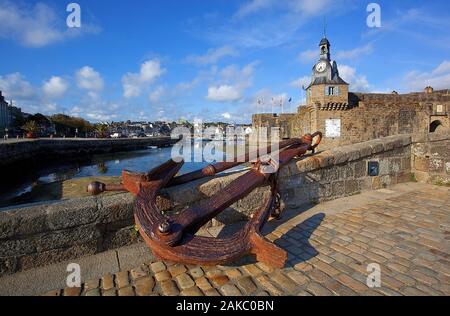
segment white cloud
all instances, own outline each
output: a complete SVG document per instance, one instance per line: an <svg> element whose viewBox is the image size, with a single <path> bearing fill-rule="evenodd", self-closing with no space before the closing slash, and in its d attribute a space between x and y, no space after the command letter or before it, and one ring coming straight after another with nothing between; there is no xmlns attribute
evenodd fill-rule
<svg viewBox="0 0 450 316"><path fill-rule="evenodd" d="M89 91L92 96L102 91L104 87L104 82L99 72L95 71L92 67L86 66L77 71L76 76L77 84L79 88Z"/></svg>
<svg viewBox="0 0 450 316"><path fill-rule="evenodd" d="M143 87L151 84L158 78L163 75L167 70L162 68L159 60L154 59L146 61L142 64L139 73L128 73L122 77L122 81L124 92L124 96L127 98L135 97L140 95Z"/></svg>
<svg viewBox="0 0 450 316"><path fill-rule="evenodd" d="M68 38L75 37L85 33L99 33L98 27L84 23L82 28L68 28L65 24L65 10L61 10L61 17L49 6L42 3L38 3L34 5L24 5L23 2L12 2L8 0L0 0L0 19L1 23L0 34L0 38L11 39L15 40L25 46L32 47L42 47L53 43L62 41Z"/></svg>
<svg viewBox="0 0 450 316"><path fill-rule="evenodd" d="M236 12L235 17L242 18L246 16L268 8L269 8L274 5L275 1L273 0L250 0L252 1L246 3L240 7L238 11Z"/></svg>
<svg viewBox="0 0 450 316"><path fill-rule="evenodd" d="M29 100L34 98L38 95L35 90L31 84L27 81L25 79L20 73L14 73L4 76L0 76L0 89L4 94L7 98L21 100Z"/></svg>
<svg viewBox="0 0 450 316"><path fill-rule="evenodd" d="M253 76L255 67L259 62L253 62L241 68L236 65L230 65L220 70L220 69L215 68L211 71L217 78L215 83L209 86L206 98L211 101L220 102L232 102L240 100L243 97L245 90L251 86L253 82Z"/></svg>
<svg viewBox="0 0 450 316"><path fill-rule="evenodd" d="M254 14L264 10L273 9L286 10L291 11L295 13L300 13L305 16L312 16L316 15L321 14L329 7L333 4L333 0L287 0L283 1L271 0L251 0L240 7L238 11L236 12L235 17L242 18L252 14Z"/></svg>
<svg viewBox="0 0 450 316"><path fill-rule="evenodd" d="M68 88L68 85L66 81L60 77L56 76L53 76L47 81L43 83L42 89L44 93L44 95L48 98L54 99L63 97L66 92Z"/></svg>
<svg viewBox="0 0 450 316"><path fill-rule="evenodd" d="M450 89L450 61L445 60L433 70L429 72L424 72L414 71L410 72L405 76L403 80L408 89L416 91L421 91L427 86L431 86L435 89Z"/></svg>
<svg viewBox="0 0 450 316"><path fill-rule="evenodd" d="M162 96L164 95L165 89L163 86L158 86L155 90L150 93L149 98L150 102L155 103L161 100Z"/></svg>
<svg viewBox="0 0 450 316"><path fill-rule="evenodd" d="M192 23L190 32L205 38L216 45L222 45L225 43L232 43L233 46L239 48L262 48L275 47L287 44L291 44L307 34L308 30L301 30L304 25L312 18L316 16L323 16L334 17L353 8L355 4L350 4L351 0L287 0L281 1L277 0L269 1L256 0L252 1L248 1L236 11L231 22L227 21L223 23L219 21L211 27L204 27L203 23L200 24Z"/></svg>
<svg viewBox="0 0 450 316"><path fill-rule="evenodd" d="M220 102L230 102L239 100L242 96L242 93L239 88L235 86L226 85L223 85L219 86L212 86L208 88L208 92L207 99L211 101Z"/></svg>
<svg viewBox="0 0 450 316"><path fill-rule="evenodd" d="M192 55L187 57L186 62L200 65L204 65L215 64L220 60L225 57L235 57L239 55L238 51L229 45L226 45L221 47L213 49L208 50L205 55Z"/></svg>
<svg viewBox="0 0 450 316"><path fill-rule="evenodd" d="M303 76L291 82L290 84L292 87L301 89L304 85L305 87L308 86L311 82L311 77L305 76Z"/></svg>
<svg viewBox="0 0 450 316"><path fill-rule="evenodd" d="M233 117L232 116L230 113L226 112L224 113L222 113L221 116L226 119L229 120Z"/></svg>
<svg viewBox="0 0 450 316"><path fill-rule="evenodd" d="M95 111L89 112L85 114L88 119L91 120L98 122L103 122L112 121L118 118L118 115L116 114L112 114L108 112L101 110L97 110Z"/></svg>
<svg viewBox="0 0 450 316"><path fill-rule="evenodd" d="M292 0L290 1L289 2L289 6L296 12L300 12L308 16L312 16L322 14L326 9L326 8L330 7L333 1L331 0Z"/></svg>
<svg viewBox="0 0 450 316"><path fill-rule="evenodd" d="M336 60L352 59L356 59L361 57L365 55L371 54L373 51L373 47L371 43L369 43L369 44L349 50L345 50L339 51L336 54Z"/></svg>
<svg viewBox="0 0 450 316"><path fill-rule="evenodd" d="M340 65L339 68L339 73L342 79L343 79L348 83L350 84L350 89L351 91L360 92L368 92L371 90L371 86L368 81L366 76L358 74L355 68L345 65Z"/></svg>
<svg viewBox="0 0 450 316"><path fill-rule="evenodd" d="M316 50L308 50L304 51L299 54L299 60L304 63L309 63L319 58L319 51L318 49Z"/></svg>

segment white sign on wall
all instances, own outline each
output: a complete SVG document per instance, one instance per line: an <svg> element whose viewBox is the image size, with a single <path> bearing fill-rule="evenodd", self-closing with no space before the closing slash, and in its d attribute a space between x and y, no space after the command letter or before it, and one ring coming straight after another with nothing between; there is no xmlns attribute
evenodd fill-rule
<svg viewBox="0 0 450 316"><path fill-rule="evenodd" d="M325 121L325 131L326 129L325 137L330 138L336 138L341 136L341 119L329 119Z"/></svg>
<svg viewBox="0 0 450 316"><path fill-rule="evenodd" d="M444 113L444 108L442 104L438 104L440 105L437 105L436 112L439 113Z"/></svg>

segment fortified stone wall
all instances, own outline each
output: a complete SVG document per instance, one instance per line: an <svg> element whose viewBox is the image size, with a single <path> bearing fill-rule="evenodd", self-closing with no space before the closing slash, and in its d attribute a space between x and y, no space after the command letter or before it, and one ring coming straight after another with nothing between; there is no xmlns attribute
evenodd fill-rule
<svg viewBox="0 0 450 316"><path fill-rule="evenodd" d="M417 181L435 184L450 186L450 128L441 132L433 134L419 135L415 136L413 140L412 151L412 167Z"/></svg>
<svg viewBox="0 0 450 316"><path fill-rule="evenodd" d="M133 224L133 197L128 194L109 195L27 206L17 209L0 212L0 276L41 266L73 259L129 244L140 240ZM394 136L322 152L316 155L292 162L280 171L280 188L284 206L294 207L307 203L315 203L356 194L365 190L378 189L411 179L411 136ZM161 209L166 210L173 206L177 212L187 204L195 204L221 191L228 184L243 173L239 172L212 179L206 179L165 190L159 201ZM269 192L269 188L263 187L253 191L250 195L234 204L217 218L217 222L228 223L245 219L262 205ZM367 171L368 161L379 161L379 176L369 177Z"/></svg>
<svg viewBox="0 0 450 316"><path fill-rule="evenodd" d="M263 114L259 115L253 115L253 126L264 127L268 128L268 137L270 137L270 128L275 127L280 128L280 138L290 138L290 132L292 128L291 123L295 116L295 114L279 114L281 115L273 114Z"/></svg>
<svg viewBox="0 0 450 316"><path fill-rule="evenodd" d="M428 133L433 122L439 122L438 129L447 129L450 125L450 94L447 90L430 93L413 93L401 95L397 94L372 94L350 93L349 98L350 106L349 110L320 110L317 105L303 106L299 107L298 113L291 117L289 122L290 130L285 133L291 138L297 137L319 130L326 134L326 120L337 119L341 120L340 131L340 137L325 137L322 143L322 148L328 149L333 147L357 143L388 136L403 134L421 134ZM260 126L271 126L276 127L277 121L266 119L271 115L254 115L253 119L255 130Z"/></svg>

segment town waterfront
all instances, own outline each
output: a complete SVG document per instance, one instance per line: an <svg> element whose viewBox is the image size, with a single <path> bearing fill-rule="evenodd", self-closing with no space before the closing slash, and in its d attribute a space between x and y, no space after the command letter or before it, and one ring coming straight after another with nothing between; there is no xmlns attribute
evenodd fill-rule
<svg viewBox="0 0 450 316"><path fill-rule="evenodd" d="M172 147L164 148L151 148L128 152L121 152L109 154L95 155L81 161L62 161L56 162L49 166L45 166L36 169L29 173L12 187L3 187L0 191L0 207L4 207L13 205L17 205L58 198L60 194L56 194L55 190L60 187L63 182L73 180L79 180L85 178L112 178L121 176L122 170L130 170L138 172L146 172L155 167L170 159ZM186 162L182 169L181 173L189 172L204 167L208 163L194 162Z"/></svg>

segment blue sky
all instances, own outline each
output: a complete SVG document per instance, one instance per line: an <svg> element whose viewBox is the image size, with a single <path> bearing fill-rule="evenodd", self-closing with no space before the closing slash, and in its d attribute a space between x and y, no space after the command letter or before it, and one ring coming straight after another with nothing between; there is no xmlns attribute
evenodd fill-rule
<svg viewBox="0 0 450 316"><path fill-rule="evenodd" d="M77 0L81 8L81 29L69 29L66 24L68 1L19 1L0 0L0 90L25 111L48 114L63 113L82 117L92 121L202 119L206 121L250 122L252 112L282 112L277 100L285 100L284 111L294 110L302 101L301 85L309 80L312 67L318 58L318 44L323 35L324 17L327 22L327 35L332 45L332 58L337 61L342 77L351 84L351 90L363 92L419 91L428 85L438 88L450 88L450 5L448 1L389 0L376 2L381 6L381 28L368 28L366 6L372 1L350 0L138 0L129 1Z"/></svg>

